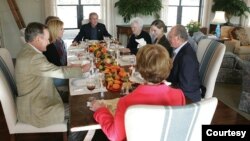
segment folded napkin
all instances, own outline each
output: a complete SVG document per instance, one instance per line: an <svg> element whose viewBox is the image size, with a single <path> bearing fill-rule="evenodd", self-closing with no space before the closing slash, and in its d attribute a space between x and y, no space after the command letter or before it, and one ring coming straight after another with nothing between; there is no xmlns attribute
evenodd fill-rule
<svg viewBox="0 0 250 141"><path fill-rule="evenodd" d="M146 45L147 44L145 40L143 39L145 38L141 38L139 39L135 39L138 44L137 48L140 48Z"/></svg>

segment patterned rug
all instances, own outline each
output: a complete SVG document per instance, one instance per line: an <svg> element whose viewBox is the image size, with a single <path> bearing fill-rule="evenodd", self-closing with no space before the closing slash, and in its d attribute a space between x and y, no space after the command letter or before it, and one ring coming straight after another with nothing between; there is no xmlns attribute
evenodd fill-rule
<svg viewBox="0 0 250 141"><path fill-rule="evenodd" d="M214 92L214 96L218 98L220 100L225 104L230 107L244 117L249 120L250 120L250 114L246 113L247 112L243 112L239 110L238 111L238 106L241 93L241 85L237 84L232 84L220 83L216 83Z"/></svg>

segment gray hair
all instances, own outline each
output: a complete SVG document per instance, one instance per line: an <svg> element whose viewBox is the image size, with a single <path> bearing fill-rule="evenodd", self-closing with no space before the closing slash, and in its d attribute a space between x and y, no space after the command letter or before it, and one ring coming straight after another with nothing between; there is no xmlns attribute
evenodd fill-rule
<svg viewBox="0 0 250 141"><path fill-rule="evenodd" d="M188 39L188 34L186 29L183 25L179 25L179 24L175 26L174 29L175 32L174 32L176 36L178 36L185 41L189 40Z"/></svg>
<svg viewBox="0 0 250 141"><path fill-rule="evenodd" d="M29 23L25 30L25 40L26 42L30 42L34 40L36 36L38 36L40 34L44 34L43 30L48 28L47 27L47 26L43 24L36 22L31 22L33 23Z"/></svg>
<svg viewBox="0 0 250 141"><path fill-rule="evenodd" d="M143 28L143 21L140 17L136 17L132 19L131 19L130 23L131 25L134 24L138 24L141 29Z"/></svg>

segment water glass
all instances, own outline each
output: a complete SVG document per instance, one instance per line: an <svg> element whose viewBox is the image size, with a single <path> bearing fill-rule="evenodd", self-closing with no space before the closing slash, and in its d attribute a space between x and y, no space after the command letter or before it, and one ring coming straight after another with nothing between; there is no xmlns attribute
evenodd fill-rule
<svg viewBox="0 0 250 141"><path fill-rule="evenodd" d="M92 107L92 102L98 99L95 98L97 97L89 97L87 103L87 107Z"/></svg>
<svg viewBox="0 0 250 141"><path fill-rule="evenodd" d="M129 59L131 66L134 66L136 63L136 58L133 56L132 55Z"/></svg>

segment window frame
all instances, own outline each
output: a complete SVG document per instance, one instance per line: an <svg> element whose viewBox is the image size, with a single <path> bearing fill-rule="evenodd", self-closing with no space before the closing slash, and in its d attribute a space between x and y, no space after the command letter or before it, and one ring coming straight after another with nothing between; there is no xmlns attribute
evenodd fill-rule
<svg viewBox="0 0 250 141"><path fill-rule="evenodd" d="M76 29L80 29L80 28L82 24L82 20L83 22L84 18L83 12L84 6L100 6L101 9L101 0L100 0L100 4L81 4L81 0L78 0L78 4L57 4L56 6L57 8L61 6L76 6L77 20L77 27L75 28L64 28L65 30ZM87 18L89 17L85 18L85 19L89 19Z"/></svg>
<svg viewBox="0 0 250 141"><path fill-rule="evenodd" d="M182 22L182 11L183 7L198 7L199 9L198 15L197 19L198 17L198 22L202 23L201 22L202 18L202 10L203 6L202 4L203 0L199 0L199 4L198 6L196 5L182 5L182 1L184 0L178 0L179 2L179 4L177 5L167 5L167 7L177 7L177 13L176 24L181 24ZM167 25L168 28L172 27L172 24L171 26ZM169 18L167 17L166 17L167 19ZM184 26L186 26L185 24Z"/></svg>

